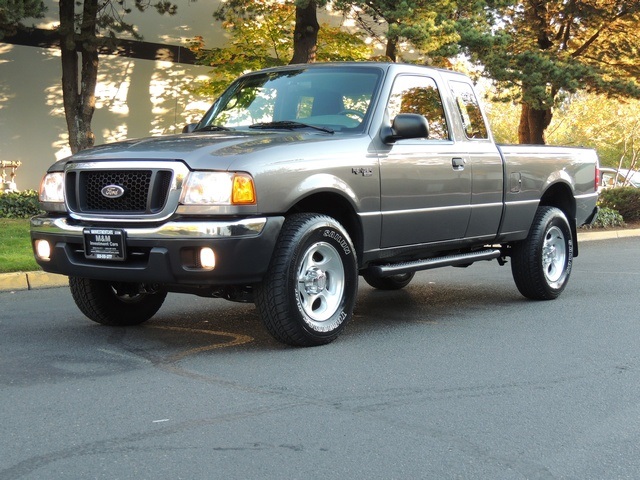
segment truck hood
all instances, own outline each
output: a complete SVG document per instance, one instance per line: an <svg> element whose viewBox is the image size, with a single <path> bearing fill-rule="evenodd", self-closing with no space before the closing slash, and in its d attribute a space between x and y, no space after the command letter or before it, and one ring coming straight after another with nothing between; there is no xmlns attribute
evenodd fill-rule
<svg viewBox="0 0 640 480"><path fill-rule="evenodd" d="M264 158L265 151L279 148L285 145L330 141L345 137L341 135L310 131L230 131L183 134L127 140L95 147L82 151L55 164L50 170L60 170L67 162L94 162L120 160L150 161L167 160L183 161L191 169L204 169L227 170L237 160L241 158L245 162L255 155Z"/></svg>

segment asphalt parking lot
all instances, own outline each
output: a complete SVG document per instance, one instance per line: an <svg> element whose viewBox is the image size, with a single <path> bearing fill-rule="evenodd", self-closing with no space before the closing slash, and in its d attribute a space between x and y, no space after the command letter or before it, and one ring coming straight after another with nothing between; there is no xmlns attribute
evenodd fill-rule
<svg viewBox="0 0 640 480"><path fill-rule="evenodd" d="M584 242L566 291L554 302L530 302L519 296L507 267L484 261L465 269L448 268L421 273L401 292L380 292L361 284L353 322L336 342L319 348L295 349L277 344L264 330L253 305L171 294L156 318L136 328L109 328L94 324L79 314L66 287L0 292L0 419L3 441L0 469L1 479L136 478L341 479L348 478L613 479L640 478L640 366L637 288L640 265L636 237Z"/></svg>

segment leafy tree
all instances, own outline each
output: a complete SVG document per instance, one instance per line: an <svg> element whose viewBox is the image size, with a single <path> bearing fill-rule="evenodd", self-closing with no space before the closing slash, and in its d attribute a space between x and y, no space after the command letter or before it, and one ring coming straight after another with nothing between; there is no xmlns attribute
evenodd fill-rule
<svg viewBox="0 0 640 480"><path fill-rule="evenodd" d="M308 63L316 61L317 44L320 27L317 17L317 7L326 5L327 0L291 0L287 2L268 0L229 0L224 2L214 14L215 18L224 22L232 18L237 20L241 19L252 22L269 21L267 17L271 15L273 11L283 7L288 10L295 6L294 22L293 23L294 29L292 33L293 47L289 63Z"/></svg>
<svg viewBox="0 0 640 480"><path fill-rule="evenodd" d="M618 168L633 169L638 167L638 159L640 152L640 100L631 100L621 101L607 98L603 95L589 94L582 92L568 98L557 107L554 115L554 119L548 130L549 143L583 146L588 146L597 149L603 166Z"/></svg>
<svg viewBox="0 0 640 480"><path fill-rule="evenodd" d="M630 99L623 100L608 98L604 95L579 92L564 98L554 110L553 118L546 132L548 144L591 147L597 150L601 165L616 168L635 169L640 166L640 100ZM491 101L491 97L496 96L497 92L490 90L484 93L489 99L485 104L495 139L500 143L514 143L518 141L517 130L512 127L517 124L520 113L520 106L514 102Z"/></svg>
<svg viewBox="0 0 640 480"><path fill-rule="evenodd" d="M517 131L514 127L518 121L520 108L518 104L514 102L508 102L496 100L492 98L492 92L486 95L484 104L492 133L496 142L506 144L514 144L518 142Z"/></svg>
<svg viewBox="0 0 640 480"><path fill-rule="evenodd" d="M100 48L117 46L117 34L128 34L137 39L142 39L132 24L125 22L124 17L132 11L127 5L127 0L59 0L59 15L60 23L58 30L61 51L63 100L71 150L74 153L94 145L95 137L91 128L91 123L95 109L95 92L97 81ZM143 12L152 6L160 14L175 14L177 8L166 0L160 0L153 5L150 0L134 0L134 8Z"/></svg>
<svg viewBox="0 0 640 480"><path fill-rule="evenodd" d="M640 2L628 0L557 0L551 1L527 0L493 5L492 14L497 28L486 30L476 28L460 29L461 44L472 59L483 65L487 76L495 80L499 90L506 92L506 98L518 100L521 104L518 138L520 143L545 143L545 132L552 120L554 105L562 101L564 95L583 90L613 97L640 97L637 33L640 23Z"/></svg>
<svg viewBox="0 0 640 480"><path fill-rule="evenodd" d="M244 8L240 5L240 1L229 2L215 14L231 37L227 45L221 48L207 49L202 37L196 37L189 47L198 56L198 63L213 67L209 80L198 89L199 93L214 96L220 94L233 79L245 72L273 66L285 65L295 58L294 51L296 42L294 33L298 24L296 15L297 7L292 3L273 2L269 0L258 0L244 1ZM366 44L360 35L348 33L341 29L324 24L319 30L314 54L316 59L322 61L360 60L369 58L372 53L371 47Z"/></svg>
<svg viewBox="0 0 640 480"><path fill-rule="evenodd" d="M46 9L42 0L0 0L0 40L6 36L14 35L21 26L21 21L26 18L42 18Z"/></svg>

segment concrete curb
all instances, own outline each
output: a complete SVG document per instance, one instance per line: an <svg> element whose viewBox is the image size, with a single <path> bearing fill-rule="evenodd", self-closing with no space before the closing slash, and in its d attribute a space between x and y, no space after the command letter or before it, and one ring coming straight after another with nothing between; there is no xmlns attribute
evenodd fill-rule
<svg viewBox="0 0 640 480"><path fill-rule="evenodd" d="M23 290L34 290L38 289L59 287L68 285L68 276L60 275L39 271L33 272L20 272L0 274L0 292L7 292ZM578 233L578 241L580 242L632 237L636 237L640 236L640 229L625 229L621 230L595 231L582 231Z"/></svg>
<svg viewBox="0 0 640 480"><path fill-rule="evenodd" d="M640 229L624 229L620 230L600 231L587 231L578 233L578 242L612 239L618 238L622 238L635 237L640 236Z"/></svg>
<svg viewBox="0 0 640 480"><path fill-rule="evenodd" d="M68 285L68 276L53 274L41 271L34 271L32 272L20 272L0 274L0 292L24 290L31 290L64 286Z"/></svg>

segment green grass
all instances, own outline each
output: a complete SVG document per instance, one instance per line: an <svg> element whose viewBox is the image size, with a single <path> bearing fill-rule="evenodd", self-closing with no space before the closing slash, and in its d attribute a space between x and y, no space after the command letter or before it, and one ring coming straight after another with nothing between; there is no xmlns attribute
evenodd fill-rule
<svg viewBox="0 0 640 480"><path fill-rule="evenodd" d="M0 273L7 273L11 272L40 270L40 268L34 259L29 232L29 219L14 219L0 218Z"/></svg>

